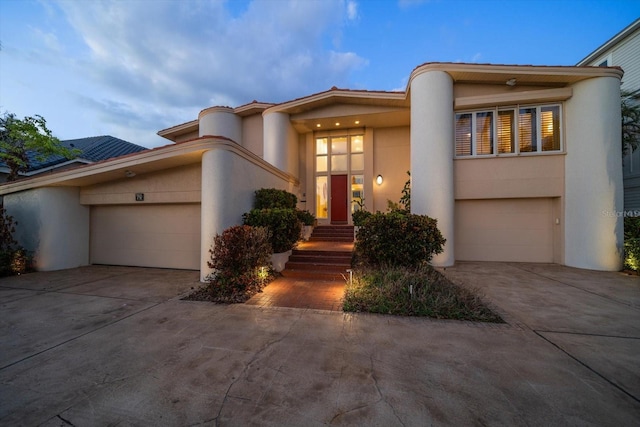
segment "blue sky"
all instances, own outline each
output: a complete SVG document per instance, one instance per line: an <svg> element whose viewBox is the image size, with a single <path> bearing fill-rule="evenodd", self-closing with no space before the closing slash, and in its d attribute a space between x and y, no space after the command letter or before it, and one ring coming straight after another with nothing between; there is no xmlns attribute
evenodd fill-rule
<svg viewBox="0 0 640 427"><path fill-rule="evenodd" d="M170 142L155 135L158 130L196 119L199 111L213 105L237 106L256 100L267 102L281 102L336 87L373 90L404 90L411 70L424 62L455 62L548 65L573 65L640 16L640 1L486 0L297 0L228 1L206 0L134 0L122 1L74 0L0 0L0 112L10 111L20 116L39 114L47 119L48 126L61 140L109 134L150 148Z"/></svg>

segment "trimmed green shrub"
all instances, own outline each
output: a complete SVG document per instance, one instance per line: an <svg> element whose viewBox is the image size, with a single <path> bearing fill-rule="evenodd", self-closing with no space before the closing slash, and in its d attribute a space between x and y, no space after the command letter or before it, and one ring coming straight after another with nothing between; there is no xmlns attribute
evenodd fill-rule
<svg viewBox="0 0 640 427"><path fill-rule="evenodd" d="M313 226L315 223L315 216L312 214L307 210L296 210L296 212L298 219L303 225L308 226Z"/></svg>
<svg viewBox="0 0 640 427"><path fill-rule="evenodd" d="M366 225L359 230L355 250L356 259L363 264L373 266L418 266L429 263L434 254L442 253L445 240L437 227L437 220L423 215L412 214L400 211L394 211L387 213L374 213L366 221Z"/></svg>
<svg viewBox="0 0 640 427"><path fill-rule="evenodd" d="M12 216L8 215L6 211L3 207L0 207L0 251L4 252L13 250L13 248L17 245L17 241L13 238L13 234L15 231L15 227L17 224Z"/></svg>
<svg viewBox="0 0 640 427"><path fill-rule="evenodd" d="M269 230L264 227L252 227L245 225L243 226L234 226L227 229L220 235L215 235L213 248L209 250L211 256L208 266L216 270L215 274L210 278L209 286L204 290L212 300L220 302L243 302L254 294L261 291L270 273L270 258L272 251Z"/></svg>
<svg viewBox="0 0 640 427"><path fill-rule="evenodd" d="M285 252L291 250L299 239L301 234L302 227L295 210L289 209L253 209L249 212L242 215L244 224L256 227L267 227L270 232L270 239L273 252L278 253Z"/></svg>
<svg viewBox="0 0 640 427"><path fill-rule="evenodd" d="M17 241L13 237L17 223L12 216L8 215L5 209L0 207L0 276L4 276L20 274L33 270L31 264L32 259L29 253L23 248L19 246Z"/></svg>
<svg viewBox="0 0 640 427"><path fill-rule="evenodd" d="M624 268L640 272L640 217L625 217L624 220Z"/></svg>
<svg viewBox="0 0 640 427"><path fill-rule="evenodd" d="M286 191L273 188L267 189L265 188L255 191L255 200L254 209L273 209L277 208L282 209L296 209L297 201L297 197L293 194Z"/></svg>
<svg viewBox="0 0 640 427"><path fill-rule="evenodd" d="M0 277L12 275L19 275L33 270L32 263L32 258L28 252L22 248L11 249L0 251Z"/></svg>
<svg viewBox="0 0 640 427"><path fill-rule="evenodd" d="M369 212L363 209L356 209L352 214L353 225L356 226L363 226L368 218L372 216L372 213Z"/></svg>

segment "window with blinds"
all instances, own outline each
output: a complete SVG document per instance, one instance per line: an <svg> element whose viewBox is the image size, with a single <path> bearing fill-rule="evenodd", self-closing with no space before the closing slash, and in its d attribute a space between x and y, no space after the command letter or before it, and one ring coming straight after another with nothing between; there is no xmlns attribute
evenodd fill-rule
<svg viewBox="0 0 640 427"><path fill-rule="evenodd" d="M455 157L535 153L561 151L561 105L545 105L505 108L472 112L461 112L455 114Z"/></svg>
<svg viewBox="0 0 640 427"><path fill-rule="evenodd" d="M475 129L477 153L475 154L482 155L493 154L493 112L480 112L476 114L476 124Z"/></svg>
<svg viewBox="0 0 640 427"><path fill-rule="evenodd" d="M537 137L536 126L537 122L536 117L536 108L521 108L519 112L518 135L519 133L519 152L528 152L537 151Z"/></svg>
<svg viewBox="0 0 640 427"><path fill-rule="evenodd" d="M498 149L498 154L509 153L515 153L515 133L514 129L515 121L515 110L500 110L498 113L497 127Z"/></svg>
<svg viewBox="0 0 640 427"><path fill-rule="evenodd" d="M471 134L472 136L472 114L456 114L455 137L456 156L467 156L472 155Z"/></svg>
<svg viewBox="0 0 640 427"><path fill-rule="evenodd" d="M560 118L560 111L559 106L549 106L547 107L541 107L541 143L542 151L556 151L560 150L560 130L559 126Z"/></svg>

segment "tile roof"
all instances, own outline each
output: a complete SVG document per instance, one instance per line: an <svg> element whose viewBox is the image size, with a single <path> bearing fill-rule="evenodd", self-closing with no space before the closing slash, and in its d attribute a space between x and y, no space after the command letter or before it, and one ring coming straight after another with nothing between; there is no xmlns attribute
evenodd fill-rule
<svg viewBox="0 0 640 427"><path fill-rule="evenodd" d="M79 149L81 152L77 159L81 159L91 162L96 162L118 157L147 150L147 148L107 135L103 136L99 136L68 140L61 141L62 145L71 149ZM30 165L28 172L32 172L40 169L52 167L59 164L70 160L60 156L52 156L40 162L36 157L35 153L31 152L28 154Z"/></svg>

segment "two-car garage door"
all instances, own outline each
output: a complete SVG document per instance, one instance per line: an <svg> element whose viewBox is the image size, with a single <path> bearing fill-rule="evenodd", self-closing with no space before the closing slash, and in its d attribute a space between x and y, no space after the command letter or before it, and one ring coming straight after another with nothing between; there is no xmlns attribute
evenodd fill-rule
<svg viewBox="0 0 640 427"><path fill-rule="evenodd" d="M523 199L456 200L455 235L455 260L480 261L546 262L554 262L554 229L555 225L554 206L554 198L533 198Z"/></svg>
<svg viewBox="0 0 640 427"><path fill-rule="evenodd" d="M162 205L115 205L91 206L91 263L99 264L137 266L199 270L200 266L200 204L166 204ZM495 261L554 262L554 203L552 198L529 199L456 200L455 231L455 260Z"/></svg>
<svg viewBox="0 0 640 427"><path fill-rule="evenodd" d="M92 264L100 264L200 270L200 204L166 204L164 205L104 205L91 207L90 255Z"/></svg>

